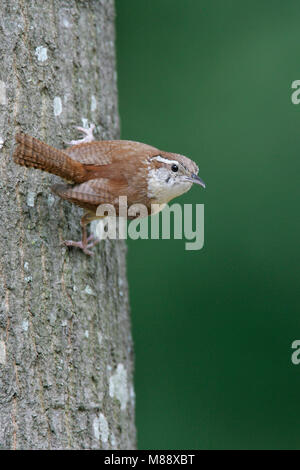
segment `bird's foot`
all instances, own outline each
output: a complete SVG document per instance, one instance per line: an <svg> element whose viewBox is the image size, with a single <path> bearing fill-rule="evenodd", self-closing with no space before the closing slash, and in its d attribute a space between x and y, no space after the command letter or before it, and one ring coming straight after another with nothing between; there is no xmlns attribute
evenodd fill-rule
<svg viewBox="0 0 300 470"><path fill-rule="evenodd" d="M87 255L91 256L94 254L90 249L100 242L100 240L95 238L93 235L91 235L85 240L87 241L81 240L82 241L64 240L62 244L69 247L71 246L76 247L80 249Z"/></svg>
<svg viewBox="0 0 300 470"><path fill-rule="evenodd" d="M72 145L76 145L80 144L94 141L95 139L93 132L95 128L95 124L92 124L88 127L90 128L79 127L81 126L76 126L76 129L86 135L81 139L77 140L73 140L66 142L67 144Z"/></svg>

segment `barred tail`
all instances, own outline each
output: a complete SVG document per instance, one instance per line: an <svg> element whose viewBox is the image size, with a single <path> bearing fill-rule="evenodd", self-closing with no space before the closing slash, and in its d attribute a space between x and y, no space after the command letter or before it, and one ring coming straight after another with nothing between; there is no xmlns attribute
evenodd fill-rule
<svg viewBox="0 0 300 470"><path fill-rule="evenodd" d="M15 137L16 141L18 144L13 154L13 158L14 162L22 166L36 168L59 176L65 179L76 183L80 183L84 181L84 176L85 172L84 167L81 163L73 160L66 153L40 141L26 134L19 133Z"/></svg>

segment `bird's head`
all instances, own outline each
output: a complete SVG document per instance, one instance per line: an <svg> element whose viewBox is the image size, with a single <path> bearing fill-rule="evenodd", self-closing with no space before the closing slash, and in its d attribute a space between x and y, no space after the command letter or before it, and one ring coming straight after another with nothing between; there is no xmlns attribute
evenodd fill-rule
<svg viewBox="0 0 300 470"><path fill-rule="evenodd" d="M165 152L160 152L148 158L148 197L157 201L160 203L167 203L172 199L188 191L194 183L198 184L205 188L205 183L198 176L199 169L193 161L183 155Z"/></svg>

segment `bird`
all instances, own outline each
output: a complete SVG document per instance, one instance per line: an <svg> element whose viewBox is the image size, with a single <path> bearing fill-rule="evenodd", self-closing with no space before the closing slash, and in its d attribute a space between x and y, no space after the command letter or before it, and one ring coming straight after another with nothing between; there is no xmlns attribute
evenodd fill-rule
<svg viewBox="0 0 300 470"><path fill-rule="evenodd" d="M65 240L64 245L80 248L87 255L94 254L90 249L99 241L87 236L87 224L99 218L96 213L100 204L111 204L115 209L117 217L119 213L119 197L126 196L129 207L133 204L143 204L147 209L147 213L151 216L151 206L155 204L159 211L170 201L188 191L194 183L205 188L205 184L198 174L199 169L195 162L184 155L162 151L157 148L147 144L128 140L108 140L96 141L93 135L94 123L88 128L76 127L86 136L81 139L69 142L71 146L62 150L53 147L27 134L19 132L15 137L16 145L13 154L13 161L19 165L44 171L58 176L64 179L67 183L54 185L50 188L54 194L84 209L85 213L81 219L82 237L81 241Z"/></svg>

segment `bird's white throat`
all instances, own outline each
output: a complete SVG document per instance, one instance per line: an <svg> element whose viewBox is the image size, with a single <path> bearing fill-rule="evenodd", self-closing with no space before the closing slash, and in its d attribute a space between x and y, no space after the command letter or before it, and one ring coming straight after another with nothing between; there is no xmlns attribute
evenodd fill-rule
<svg viewBox="0 0 300 470"><path fill-rule="evenodd" d="M147 196L151 199L155 199L158 203L163 204L168 202L172 199L186 192L191 188L192 184L191 182L185 181L178 177L170 176L170 173L167 168L163 167L157 169L153 169L149 170L148 177L148 192Z"/></svg>

